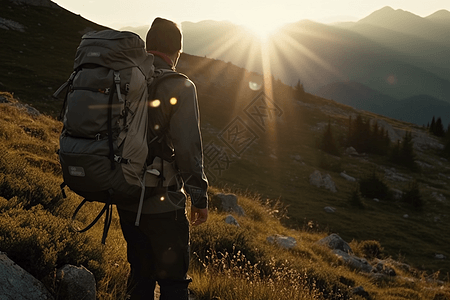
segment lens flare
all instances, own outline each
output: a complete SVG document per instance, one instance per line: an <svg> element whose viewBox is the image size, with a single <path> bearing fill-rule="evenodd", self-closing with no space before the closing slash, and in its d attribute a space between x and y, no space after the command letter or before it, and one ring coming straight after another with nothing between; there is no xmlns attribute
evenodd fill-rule
<svg viewBox="0 0 450 300"><path fill-rule="evenodd" d="M150 106L154 108L159 107L161 105L161 101L157 99L154 100L150 102Z"/></svg>

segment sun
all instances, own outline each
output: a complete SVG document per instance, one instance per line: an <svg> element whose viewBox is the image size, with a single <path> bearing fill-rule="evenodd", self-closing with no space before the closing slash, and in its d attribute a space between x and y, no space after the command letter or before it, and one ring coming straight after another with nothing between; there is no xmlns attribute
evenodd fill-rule
<svg viewBox="0 0 450 300"><path fill-rule="evenodd" d="M241 23L257 37L262 41L265 41L270 38L271 35L275 34L276 31L286 24L285 20L280 19L273 16L268 16L265 14L254 14L246 18Z"/></svg>

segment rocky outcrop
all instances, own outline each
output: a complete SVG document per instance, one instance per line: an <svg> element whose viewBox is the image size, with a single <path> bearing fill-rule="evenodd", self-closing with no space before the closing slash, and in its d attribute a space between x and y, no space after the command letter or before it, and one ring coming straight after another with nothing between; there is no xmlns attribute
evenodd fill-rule
<svg viewBox="0 0 450 300"><path fill-rule="evenodd" d="M21 32L25 32L25 26L15 21L3 18L0 17L0 29L11 30L13 30Z"/></svg>
<svg viewBox="0 0 450 300"><path fill-rule="evenodd" d="M296 239L292 237L280 235L276 234L278 235L275 235L267 237L267 241L272 244L276 244L282 248L287 249L291 249L295 247L297 243Z"/></svg>
<svg viewBox="0 0 450 300"><path fill-rule="evenodd" d="M245 211L242 207L238 205L238 199L236 195L234 194L217 194L214 198L213 200L218 209L225 212L233 212L240 216L244 216L245 215Z"/></svg>
<svg viewBox="0 0 450 300"><path fill-rule="evenodd" d="M57 271L58 289L58 299L73 300L96 300L96 284L95 279L92 273L83 266L78 267L71 265L66 265Z"/></svg>
<svg viewBox="0 0 450 300"><path fill-rule="evenodd" d="M319 170L316 170L310 175L309 180L310 184L317 187L324 188L331 191L332 192L337 192L336 186L331 177L329 174L327 174L323 176L322 175Z"/></svg>
<svg viewBox="0 0 450 300"><path fill-rule="evenodd" d="M33 277L33 276L9 259L5 253L0 252L0 298L7 300L47 300L54 299L42 283Z"/></svg>

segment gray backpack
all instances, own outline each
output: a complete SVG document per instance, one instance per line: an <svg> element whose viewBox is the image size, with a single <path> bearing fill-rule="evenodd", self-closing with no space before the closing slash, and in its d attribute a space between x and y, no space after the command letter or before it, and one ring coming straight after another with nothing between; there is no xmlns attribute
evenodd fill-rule
<svg viewBox="0 0 450 300"><path fill-rule="evenodd" d="M140 202L140 207L146 194L145 179L148 150L147 132L148 110L148 87L152 81L154 73L153 56L145 51L143 40L135 33L110 30L91 32L84 35L76 53L74 70L67 82L54 93L55 98L66 88L66 94L61 115L64 125L60 138L59 156L62 169L64 182L61 186L63 193L65 185L79 195L85 198L75 211L73 220L86 201L96 201L105 203L104 208L91 224L78 232L84 232L93 226L106 211L106 216L102 242L104 244L111 220L113 204ZM136 224L139 225L140 210L137 215Z"/></svg>

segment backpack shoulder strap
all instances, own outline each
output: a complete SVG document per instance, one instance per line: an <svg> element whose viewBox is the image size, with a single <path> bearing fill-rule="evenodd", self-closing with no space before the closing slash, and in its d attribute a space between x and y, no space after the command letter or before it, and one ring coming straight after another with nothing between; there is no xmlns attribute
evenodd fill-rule
<svg viewBox="0 0 450 300"><path fill-rule="evenodd" d="M149 99L155 98L155 94L160 83L164 81L169 78L181 77L186 79L190 79L184 74L178 72L166 69L159 69L154 72L153 80L148 86L148 91Z"/></svg>

